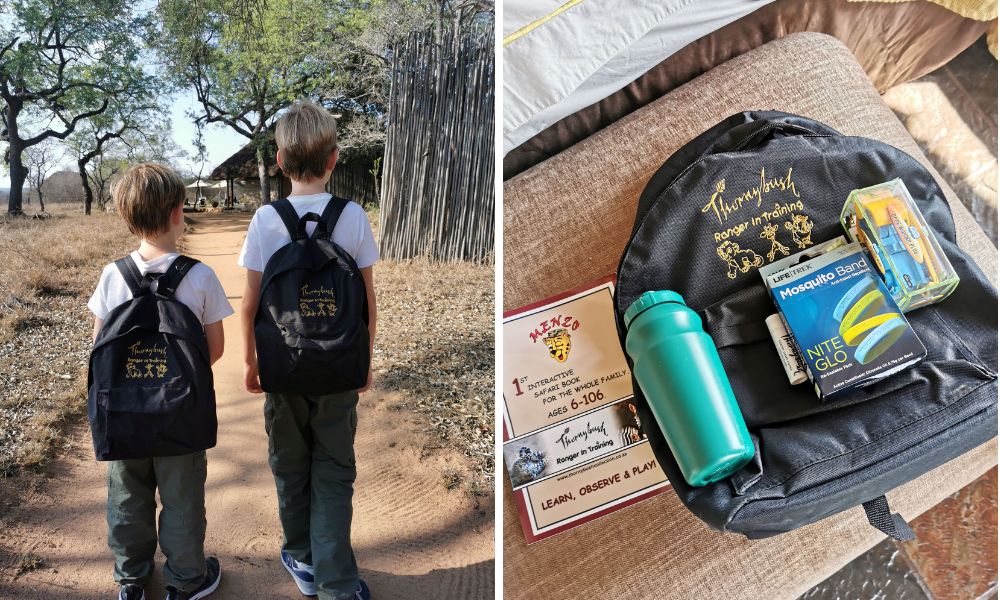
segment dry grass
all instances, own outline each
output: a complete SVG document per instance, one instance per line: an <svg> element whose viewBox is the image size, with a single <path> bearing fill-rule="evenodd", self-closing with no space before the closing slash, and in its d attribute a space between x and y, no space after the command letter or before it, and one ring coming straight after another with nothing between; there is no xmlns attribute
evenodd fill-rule
<svg viewBox="0 0 1000 600"><path fill-rule="evenodd" d="M438 264L422 260L380 262L375 269L376 292L379 308L379 325L374 359L375 387L402 392L402 407L413 410L427 417L433 444L454 448L472 459L472 472L466 483L473 495L492 491L494 464L494 266L465 263ZM460 485L460 481L444 473L449 488Z"/></svg>
<svg viewBox="0 0 1000 600"><path fill-rule="evenodd" d="M102 213L84 216L80 207L53 206L52 218L46 220L0 217L0 373L5 374L0 380L0 476L43 462L51 453L66 422L83 414L85 410L86 366L93 320L85 305L104 265L128 252L134 244L134 239L116 216Z"/></svg>
<svg viewBox="0 0 1000 600"><path fill-rule="evenodd" d="M134 248L135 240L115 215L97 214L87 217L76 211L59 210L50 221L35 221L21 218L0 222L0 373L6 374L0 380L0 476L41 463L59 447L64 425L85 413L86 360L89 354L92 317L85 305L104 265ZM492 265L442 264L418 260L402 262L384 261L375 270L380 309L378 342L374 359L377 387L402 393L399 409L412 409L425 417L433 446L451 446L472 459L472 471L463 481L445 474L446 481L455 487L464 483L472 494L488 493L493 488L494 342L494 270Z"/></svg>

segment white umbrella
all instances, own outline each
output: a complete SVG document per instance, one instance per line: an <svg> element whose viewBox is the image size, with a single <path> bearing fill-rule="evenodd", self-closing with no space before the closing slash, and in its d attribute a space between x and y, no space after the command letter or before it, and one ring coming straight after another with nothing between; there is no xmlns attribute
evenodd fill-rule
<svg viewBox="0 0 1000 600"><path fill-rule="evenodd" d="M196 188L200 187L204 188L211 187L212 184L203 180L196 180L196 181L186 186L188 188Z"/></svg>

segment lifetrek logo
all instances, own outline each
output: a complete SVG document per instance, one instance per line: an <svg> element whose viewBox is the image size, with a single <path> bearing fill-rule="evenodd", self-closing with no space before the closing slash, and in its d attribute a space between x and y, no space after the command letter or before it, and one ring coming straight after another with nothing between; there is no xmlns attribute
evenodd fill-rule
<svg viewBox="0 0 1000 600"><path fill-rule="evenodd" d="M815 289L824 284L831 281L837 277L832 272L826 272L818 275L814 278L794 286L782 289L778 292L781 299L786 299L804 291ZM787 278L785 275L791 275L791 273L782 273L782 279Z"/></svg>

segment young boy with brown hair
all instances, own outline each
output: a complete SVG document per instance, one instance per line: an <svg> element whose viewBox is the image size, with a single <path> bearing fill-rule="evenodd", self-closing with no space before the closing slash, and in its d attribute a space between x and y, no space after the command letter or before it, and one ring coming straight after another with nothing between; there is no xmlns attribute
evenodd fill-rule
<svg viewBox="0 0 1000 600"><path fill-rule="evenodd" d="M218 587L221 575L218 559L204 556L206 524L205 508L206 454L204 450L177 455L144 457L108 461L108 544L115 558L114 579L120 586L118 600L144 600L144 586L152 576L157 541L166 557L164 569L168 600L194 600L208 596ZM130 167L114 185L112 192L117 210L132 233L141 239L140 246L125 259L105 266L88 307L95 315L94 336L100 345L104 340L99 335L107 320L110 334L119 326L129 303L146 293L146 287L154 292L180 256L176 244L184 229L183 206L186 188L178 175L166 166L148 163ZM188 321L195 327L203 326L207 348L208 356L200 363L209 371L199 380L211 382L209 365L222 356L224 346L223 319L234 312L213 269L186 257L187 264L175 288L159 291L186 306L198 321ZM159 390L155 400L162 403L171 394L161 382L187 379L191 372L182 374L170 362L167 348L157 348L165 359L130 359L122 366L118 357L111 371L95 371L92 360L92 374L113 372L131 386L96 393L108 395L104 402L113 402L112 393L129 394L130 390ZM162 502L158 532L156 527L156 490ZM211 442L215 442L214 402L211 403ZM195 390L198 398L215 398L212 390ZM111 385L106 381L97 381L98 387ZM143 431L134 431L134 437L148 434Z"/></svg>
<svg viewBox="0 0 1000 600"><path fill-rule="evenodd" d="M370 364L365 385L358 390L312 395L267 392L264 408L265 425L269 438L269 462L276 484L284 541L281 553L282 562L303 595L318 595L321 600L345 599L369 600L371 596L366 584L360 580L350 540L353 488L356 472L353 442L357 424L358 393L367 390L371 382ZM325 189L338 160L336 119L325 110L312 102L295 102L276 124L277 164L291 180L290 203L299 219L309 214L320 215L334 199ZM255 336L255 323L260 301L262 275L272 256L291 242L290 230L274 205L265 205L255 212L237 263L248 270L241 312L245 357L245 387L252 393L262 393ZM367 303L367 328L371 352L376 328L376 309L372 269L379 256L367 215L359 204L347 202L332 228L330 239L352 257L363 278ZM318 223L308 221L305 233L312 236ZM355 373L357 379L364 381L365 373Z"/></svg>

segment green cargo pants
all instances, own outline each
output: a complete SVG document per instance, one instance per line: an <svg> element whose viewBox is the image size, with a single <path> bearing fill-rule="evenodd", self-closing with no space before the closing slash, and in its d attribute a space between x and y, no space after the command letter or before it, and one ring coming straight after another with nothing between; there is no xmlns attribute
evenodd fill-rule
<svg viewBox="0 0 1000 600"><path fill-rule="evenodd" d="M353 445L357 424L358 392L351 391L330 395L305 397L296 395L267 393L264 407L265 425L269 440L269 462L276 484L280 519L284 536L283 549L296 560L313 566L319 600L352 598L358 584L357 563L350 543L353 487L357 472Z"/></svg>
<svg viewBox="0 0 1000 600"><path fill-rule="evenodd" d="M154 569L154 556L158 542L166 558L164 573L165 583L184 591L192 591L202 583L205 573L204 541L206 532L205 489L207 466L206 452L202 451L187 455L115 461L109 462L107 468L108 486L107 519L109 528L108 544L115 558L114 578L119 584L134 583L146 585ZM158 487L162 506L159 517L159 541L157 535L155 494Z"/></svg>

